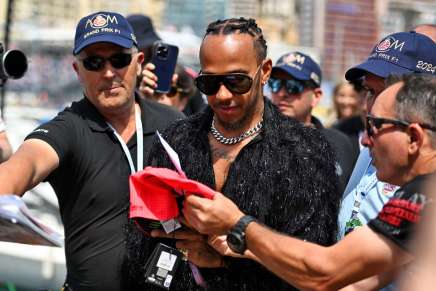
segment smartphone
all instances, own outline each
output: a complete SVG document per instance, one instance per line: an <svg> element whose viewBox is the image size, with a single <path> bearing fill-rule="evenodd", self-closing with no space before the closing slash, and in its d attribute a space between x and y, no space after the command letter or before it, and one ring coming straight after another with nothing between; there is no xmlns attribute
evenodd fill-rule
<svg viewBox="0 0 436 291"><path fill-rule="evenodd" d="M171 87L172 79L177 61L179 48L177 46L168 44L161 42L157 42L153 48L153 52L151 61L155 66L154 74L158 77L157 86L154 92L161 93L168 93Z"/></svg>

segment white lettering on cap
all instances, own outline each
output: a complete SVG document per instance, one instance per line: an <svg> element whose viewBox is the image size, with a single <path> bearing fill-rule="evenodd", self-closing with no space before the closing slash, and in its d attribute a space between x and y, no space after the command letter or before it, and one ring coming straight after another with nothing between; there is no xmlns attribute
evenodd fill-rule
<svg viewBox="0 0 436 291"><path fill-rule="evenodd" d="M286 64L290 65L292 63L297 62L301 64L304 64L305 60L305 57L301 55L297 54L289 54L289 55L283 58L283 62Z"/></svg>
<svg viewBox="0 0 436 291"><path fill-rule="evenodd" d="M310 75L310 78L318 84L320 83L320 79L318 75L319 74L317 74L314 72L313 71Z"/></svg>
<svg viewBox="0 0 436 291"><path fill-rule="evenodd" d="M93 30L88 32L82 37L85 39L94 34L96 34L100 32L100 31L99 29L95 29Z"/></svg>
<svg viewBox="0 0 436 291"><path fill-rule="evenodd" d="M93 28L102 28L108 26L109 23L114 23L118 24L118 21L115 15L111 17L110 15L101 14L97 14L99 15L96 15L90 19L87 20L85 26L85 30L88 26L88 25L92 27Z"/></svg>
<svg viewBox="0 0 436 291"><path fill-rule="evenodd" d="M420 60L417 63L416 68L417 68L423 71L430 72L433 74L435 73L436 69L436 65Z"/></svg>
<svg viewBox="0 0 436 291"><path fill-rule="evenodd" d="M393 48L395 50L397 50L402 51L405 41L404 41L400 43L399 41L392 37L388 37L382 41L377 45L376 50L378 52L386 52Z"/></svg>

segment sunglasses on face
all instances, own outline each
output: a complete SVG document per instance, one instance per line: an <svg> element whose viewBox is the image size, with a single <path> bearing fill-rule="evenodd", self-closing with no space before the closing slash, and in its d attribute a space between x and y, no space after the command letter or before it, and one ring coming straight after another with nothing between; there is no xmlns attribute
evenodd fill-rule
<svg viewBox="0 0 436 291"><path fill-rule="evenodd" d="M396 126L404 127L408 127L410 125L414 123L412 122L397 119L381 118L377 117L368 114L366 117L366 129L368 137L372 137L376 134L376 130L380 130L383 124L392 124ZM421 126L422 128L427 129L432 131L436 131L436 127L431 126L427 124L421 123L415 123Z"/></svg>
<svg viewBox="0 0 436 291"><path fill-rule="evenodd" d="M195 84L200 91L204 94L209 96L214 95L218 92L221 85L222 84L231 92L234 94L244 94L248 92L251 88L253 83L253 78L246 74L242 73L232 73L228 74L200 74L195 80ZM257 68L255 75L256 76L259 70L262 65Z"/></svg>
<svg viewBox="0 0 436 291"><path fill-rule="evenodd" d="M89 71L99 71L105 67L106 61L110 61L109 62L113 68L118 69L124 68L130 64L132 59L132 54L130 53L119 52L114 54L107 58L102 57L100 56L92 55L85 58L81 60L83 64L84 67Z"/></svg>
<svg viewBox="0 0 436 291"><path fill-rule="evenodd" d="M200 75L195 79L195 83L197 87L203 94L208 95L214 95L218 92L221 85L222 84L231 92L235 94L244 94L248 92L251 88L253 81L251 77L245 74L241 73L233 73L231 74L220 75L210 74L206 74Z"/></svg>
<svg viewBox="0 0 436 291"><path fill-rule="evenodd" d="M290 79L286 80L282 79L271 78L268 80L268 84L270 88L272 93L277 93L282 89L280 88L285 87L286 92L289 94L294 95L302 93L305 89L306 88L310 87L310 88L314 87L307 81L301 81L294 79Z"/></svg>
<svg viewBox="0 0 436 291"><path fill-rule="evenodd" d="M186 93L186 90L183 89L175 86L173 86L169 89L171 90L167 93L166 92L167 97L171 97L169 98L175 97L177 93Z"/></svg>

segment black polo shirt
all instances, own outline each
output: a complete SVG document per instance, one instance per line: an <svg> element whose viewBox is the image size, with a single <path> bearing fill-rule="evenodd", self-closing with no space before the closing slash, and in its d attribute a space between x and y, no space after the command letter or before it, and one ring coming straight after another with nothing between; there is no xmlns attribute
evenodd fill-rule
<svg viewBox="0 0 436 291"><path fill-rule="evenodd" d="M54 119L40 126L25 138L28 139L41 139L48 143L57 153L60 161L59 166L46 179L54 189L59 201L60 211L65 230L65 248L67 264L67 280L74 290L120 290L120 267L124 254L124 239L123 228L127 221L127 213L129 202L129 191L128 180L130 173L129 164L120 144L100 113L85 97L58 114ZM180 113L167 106L137 98L140 105L144 139L144 165L156 130L162 130L173 121L184 116ZM136 133L127 144L136 167Z"/></svg>

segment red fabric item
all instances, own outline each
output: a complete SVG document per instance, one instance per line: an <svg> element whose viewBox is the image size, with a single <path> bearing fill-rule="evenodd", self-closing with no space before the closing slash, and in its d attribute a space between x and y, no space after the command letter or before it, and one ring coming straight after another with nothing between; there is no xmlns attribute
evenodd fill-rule
<svg viewBox="0 0 436 291"><path fill-rule="evenodd" d="M213 199L215 191L203 184L196 181L187 179L175 171L165 168L146 167L143 171L140 171L130 176L129 182L130 186L130 209L129 218L142 218L154 220L165 221L179 216L179 211L176 199L176 195L183 195L187 196L193 194L209 199Z"/></svg>

